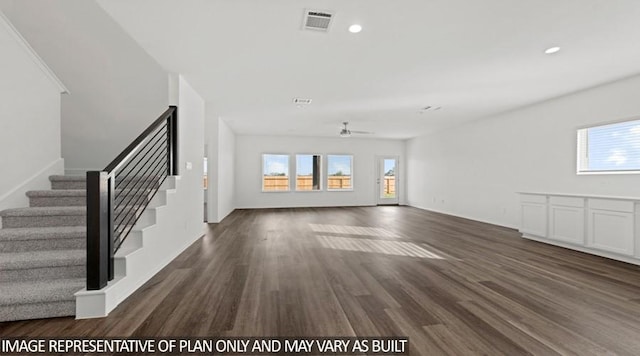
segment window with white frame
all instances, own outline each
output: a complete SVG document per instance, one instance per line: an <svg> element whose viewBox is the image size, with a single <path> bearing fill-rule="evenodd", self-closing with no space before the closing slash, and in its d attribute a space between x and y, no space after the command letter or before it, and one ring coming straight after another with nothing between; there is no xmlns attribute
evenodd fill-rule
<svg viewBox="0 0 640 356"><path fill-rule="evenodd" d="M353 156L349 155L327 155L327 190L332 191L338 191L353 190Z"/></svg>
<svg viewBox="0 0 640 356"><path fill-rule="evenodd" d="M296 157L296 191L317 191L321 190L321 165L322 157L321 155L303 154L298 154Z"/></svg>
<svg viewBox="0 0 640 356"><path fill-rule="evenodd" d="M577 155L577 170L578 174L632 173L640 173L640 120L622 122L579 129L577 133Z"/></svg>
<svg viewBox="0 0 640 356"><path fill-rule="evenodd" d="M290 187L289 180L289 155L273 154L263 154L263 169L262 190L265 192L289 191Z"/></svg>

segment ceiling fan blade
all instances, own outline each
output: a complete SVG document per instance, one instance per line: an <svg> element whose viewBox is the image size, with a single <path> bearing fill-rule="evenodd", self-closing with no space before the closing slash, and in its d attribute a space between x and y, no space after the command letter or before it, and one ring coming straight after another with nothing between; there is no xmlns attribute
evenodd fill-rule
<svg viewBox="0 0 640 356"><path fill-rule="evenodd" d="M350 132L356 134L374 134L374 132L364 131L351 130Z"/></svg>

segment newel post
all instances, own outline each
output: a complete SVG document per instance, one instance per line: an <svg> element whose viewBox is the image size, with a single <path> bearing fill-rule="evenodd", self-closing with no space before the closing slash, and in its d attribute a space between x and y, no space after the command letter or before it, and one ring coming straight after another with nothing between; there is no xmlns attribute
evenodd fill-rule
<svg viewBox="0 0 640 356"><path fill-rule="evenodd" d="M107 284L112 270L111 265L112 250L111 233L112 226L110 208L110 185L108 173L100 171L89 171L86 176L87 194L87 258L86 262L87 270L87 290L98 290L104 288Z"/></svg>
<svg viewBox="0 0 640 356"><path fill-rule="evenodd" d="M170 176L179 174L178 149L178 111L176 106L170 106L173 110L172 114L167 118L168 122L167 123L167 137L169 144L167 148L168 149L167 156L168 157L167 164L167 174Z"/></svg>

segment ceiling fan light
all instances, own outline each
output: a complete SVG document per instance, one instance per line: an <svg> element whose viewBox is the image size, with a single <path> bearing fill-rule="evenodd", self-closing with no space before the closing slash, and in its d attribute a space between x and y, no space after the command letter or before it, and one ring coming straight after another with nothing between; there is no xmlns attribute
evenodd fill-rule
<svg viewBox="0 0 640 356"><path fill-rule="evenodd" d="M346 138L351 137L351 132L347 130L347 131L342 130L344 131L340 132L340 137Z"/></svg>

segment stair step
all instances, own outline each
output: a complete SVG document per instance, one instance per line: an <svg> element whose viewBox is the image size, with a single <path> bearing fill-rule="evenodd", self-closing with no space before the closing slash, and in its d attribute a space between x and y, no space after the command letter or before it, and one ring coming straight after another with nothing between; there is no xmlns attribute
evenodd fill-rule
<svg viewBox="0 0 640 356"><path fill-rule="evenodd" d="M83 278L74 278L72 279L59 279L47 281L33 281L23 282L25 281L3 283L3 292L0 296L0 306L16 304L26 304L44 302L49 302L65 300L74 300L73 295L78 291L84 288L87 280Z"/></svg>
<svg viewBox="0 0 640 356"><path fill-rule="evenodd" d="M21 252L32 251L82 249L86 248L86 228L82 226L73 227L47 227L25 228L14 228L0 229L0 253L7 252Z"/></svg>
<svg viewBox="0 0 640 356"><path fill-rule="evenodd" d="M86 189L86 176L82 175L75 176L67 175L55 175L48 177L51 183L52 189L56 190L59 189Z"/></svg>
<svg viewBox="0 0 640 356"><path fill-rule="evenodd" d="M85 226L86 222L86 207L31 207L27 208L10 209L0 212L0 216L2 219L2 228L8 228L45 227L66 226Z"/></svg>
<svg viewBox="0 0 640 356"><path fill-rule="evenodd" d="M60 189L56 190L45 190L29 191L26 193L29 198L31 207L43 207L66 206L86 206L86 189ZM115 203L124 202L146 201L143 196L148 195L152 192L148 190L141 190L133 191L129 190L123 191L115 190Z"/></svg>
<svg viewBox="0 0 640 356"><path fill-rule="evenodd" d="M9 253L0 253L0 282L30 281L41 280L73 278L83 278L85 274L86 251L81 249L75 250L37 251Z"/></svg>
<svg viewBox="0 0 640 356"><path fill-rule="evenodd" d="M73 278L71 279L59 279L43 281L24 281L3 283L1 287L4 293L0 293L0 322L5 321L46 318L66 316L71 316L75 315L75 299L74 294L85 286L85 278Z"/></svg>
<svg viewBox="0 0 640 356"><path fill-rule="evenodd" d="M64 206L86 206L86 189L60 189L56 190L48 190L28 191L26 194L29 199L31 207L41 207Z"/></svg>
<svg viewBox="0 0 640 356"><path fill-rule="evenodd" d="M28 208L9 209L0 212L0 216L3 228L51 227L72 226L86 226L86 207L30 207ZM141 206L135 205L133 206L126 206L117 208L114 215L114 224L119 225L123 220L128 221L128 217ZM138 216L142 214L144 210L138 212Z"/></svg>
<svg viewBox="0 0 640 356"><path fill-rule="evenodd" d="M76 189L86 189L86 176L82 175L73 176L55 175L49 177L51 184L53 190ZM146 186L149 182L154 181L159 183L160 177L128 177L117 181L116 185L121 188L124 187L138 187L142 185ZM136 183L131 183L130 180L136 180Z"/></svg>

